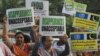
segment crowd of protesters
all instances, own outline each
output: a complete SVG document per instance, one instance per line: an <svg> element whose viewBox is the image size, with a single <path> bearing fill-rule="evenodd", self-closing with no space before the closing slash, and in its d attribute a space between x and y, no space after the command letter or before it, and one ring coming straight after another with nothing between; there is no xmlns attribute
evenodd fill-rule
<svg viewBox="0 0 100 56"><path fill-rule="evenodd" d="M67 34L65 34L62 36L58 36L59 40L56 42L52 43L53 39L53 36L42 36L39 32L38 28L39 28L37 24L37 26L35 25L32 26L32 29L30 33L31 37L30 37L27 35L21 32L16 32L15 37L15 43L12 42L8 34L9 34L8 25L7 17L5 15L3 18L3 30L2 37L3 43L0 43L0 56L72 56L72 55L69 54L73 54L73 56L94 56L99 56L99 51L95 52L79 52L73 53L70 51L70 47L68 42L68 38L69 38Z"/></svg>
<svg viewBox="0 0 100 56"><path fill-rule="evenodd" d="M53 45L52 40L53 42L53 36L41 36L41 35L38 30L38 26L33 25L32 28L32 30L30 34L31 36L31 38L27 35L21 32L16 32L15 37L15 43L12 42L8 34L9 34L8 23L7 18L5 15L3 18L3 28L2 37L3 43L0 44L0 56L63 56L61 55L66 56L70 55L69 54L69 46L67 40L67 39L68 37L66 33L63 37L62 35L60 39L63 39L61 40L59 40L56 44L58 45ZM56 46L59 46L58 50L57 48L56 50ZM63 40L66 40L65 43Z"/></svg>

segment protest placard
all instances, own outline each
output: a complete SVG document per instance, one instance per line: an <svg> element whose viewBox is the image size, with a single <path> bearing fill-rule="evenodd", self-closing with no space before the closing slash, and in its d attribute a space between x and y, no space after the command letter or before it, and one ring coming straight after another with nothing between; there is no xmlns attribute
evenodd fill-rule
<svg viewBox="0 0 100 56"><path fill-rule="evenodd" d="M73 27L77 27L87 29L87 31L91 32L92 31L97 31L97 30L99 23L100 22L96 22L89 20L87 20L75 17L74 19L73 26Z"/></svg>
<svg viewBox="0 0 100 56"><path fill-rule="evenodd" d="M45 16L49 15L49 1L43 1L31 0L26 0L26 7L33 7L34 11L33 14L34 12L34 18L36 22L43 16Z"/></svg>
<svg viewBox="0 0 100 56"><path fill-rule="evenodd" d="M92 31L97 31L99 24L100 19L100 15L95 14L87 12L76 12L73 22L73 25L71 26L78 28L82 28L87 29L85 30L89 32Z"/></svg>
<svg viewBox="0 0 100 56"><path fill-rule="evenodd" d="M100 15L88 12L83 12L77 11L74 16L77 17L90 20L93 21L99 22L100 18Z"/></svg>
<svg viewBox="0 0 100 56"><path fill-rule="evenodd" d="M70 0L64 0L64 2L65 2L63 6L62 13L69 14L70 15L74 15L75 11L74 10L74 1Z"/></svg>
<svg viewBox="0 0 100 56"><path fill-rule="evenodd" d="M40 21L40 27L39 30L40 28L40 33L45 36L60 36L66 34L66 21L64 16L45 16L41 18Z"/></svg>
<svg viewBox="0 0 100 56"><path fill-rule="evenodd" d="M65 2L63 6L62 13L68 14L73 16L76 12L77 11L85 12L87 7L87 5L85 4L79 3L72 0L65 0Z"/></svg>
<svg viewBox="0 0 100 56"><path fill-rule="evenodd" d="M26 27L33 26L35 24L34 19L34 14L32 13L33 11L32 7L28 8L18 8L8 9L6 13L7 15L8 20L9 22L8 21L9 25L9 29L11 30L12 29Z"/></svg>
<svg viewBox="0 0 100 56"><path fill-rule="evenodd" d="M76 2L74 2L74 5L75 11L85 12L87 8L87 5L85 4L80 3Z"/></svg>
<svg viewBox="0 0 100 56"><path fill-rule="evenodd" d="M97 43L97 33L95 32L86 32L88 33L84 32L73 32L75 33L71 32L70 34L71 42L71 47L72 45L71 49L73 52L82 51L97 51L98 50Z"/></svg>

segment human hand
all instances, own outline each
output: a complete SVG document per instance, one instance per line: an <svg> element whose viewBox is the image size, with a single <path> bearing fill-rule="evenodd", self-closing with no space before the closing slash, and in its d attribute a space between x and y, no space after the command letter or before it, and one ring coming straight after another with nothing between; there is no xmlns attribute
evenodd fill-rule
<svg viewBox="0 0 100 56"><path fill-rule="evenodd" d="M40 42L41 34L38 32L36 32L35 42L38 42L36 43Z"/></svg>
<svg viewBox="0 0 100 56"><path fill-rule="evenodd" d="M33 25L32 30L36 32L38 32L39 27L37 26L39 25Z"/></svg>
<svg viewBox="0 0 100 56"><path fill-rule="evenodd" d="M6 15L4 18L3 16L3 23L7 24L8 23Z"/></svg>

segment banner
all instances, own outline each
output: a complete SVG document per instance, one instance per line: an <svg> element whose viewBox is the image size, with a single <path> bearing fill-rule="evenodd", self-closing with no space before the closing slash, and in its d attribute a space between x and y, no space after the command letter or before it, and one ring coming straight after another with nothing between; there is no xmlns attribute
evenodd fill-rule
<svg viewBox="0 0 100 56"><path fill-rule="evenodd" d="M77 17L90 20L92 21L99 22L100 18L100 15L92 13L86 12L81 12L77 11L74 16Z"/></svg>
<svg viewBox="0 0 100 56"><path fill-rule="evenodd" d="M45 16L41 18L40 21L40 27L39 30L40 28L40 33L44 36L60 36L66 34L66 21L64 16Z"/></svg>
<svg viewBox="0 0 100 56"><path fill-rule="evenodd" d="M99 23L94 21L88 20L83 19L75 17L74 19L73 26L73 27L77 27L86 29L88 31L86 32L96 31L97 31L97 30Z"/></svg>
<svg viewBox="0 0 100 56"><path fill-rule="evenodd" d="M12 29L26 27L33 26L35 24L34 20L33 16L34 18L34 14L32 13L33 11L32 7L28 8L18 8L8 9L6 12L9 23L9 29L11 30Z"/></svg>
<svg viewBox="0 0 100 56"><path fill-rule="evenodd" d="M100 19L100 15L95 14L86 12L76 12L73 22L73 25L71 26L78 28L84 28L86 31L87 32L97 31L99 24Z"/></svg>
<svg viewBox="0 0 100 56"><path fill-rule="evenodd" d="M43 1L31 0L26 0L26 7L33 7L34 11L33 14L34 12L34 18L36 21L40 19L42 15L43 16L48 16L49 14L49 1Z"/></svg>
<svg viewBox="0 0 100 56"><path fill-rule="evenodd" d="M78 11L85 12L87 7L87 5L85 4L80 3L76 2L75 2L72 0L65 0L65 2L63 6L62 13L68 14L73 16L77 10Z"/></svg>
<svg viewBox="0 0 100 56"><path fill-rule="evenodd" d="M65 2L63 6L62 13L69 14L70 15L74 15L75 12L74 9L75 11L74 7L74 3L73 2L75 1L69 0L65 0Z"/></svg>
<svg viewBox="0 0 100 56"><path fill-rule="evenodd" d="M75 11L85 12L87 7L87 5L85 4L80 3L76 2L74 2L74 5Z"/></svg>
<svg viewBox="0 0 100 56"><path fill-rule="evenodd" d="M71 32L70 34L71 42L71 49L73 52L82 51L97 51L98 50L97 43L97 33L95 32L86 32L88 33L82 32L73 32L75 33Z"/></svg>

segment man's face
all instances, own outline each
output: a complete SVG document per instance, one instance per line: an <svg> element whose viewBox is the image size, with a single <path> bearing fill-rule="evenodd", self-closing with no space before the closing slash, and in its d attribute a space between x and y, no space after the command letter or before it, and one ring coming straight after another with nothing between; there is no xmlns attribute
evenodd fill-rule
<svg viewBox="0 0 100 56"><path fill-rule="evenodd" d="M68 41L67 40L68 36L66 35L59 37L60 41L64 43Z"/></svg>

